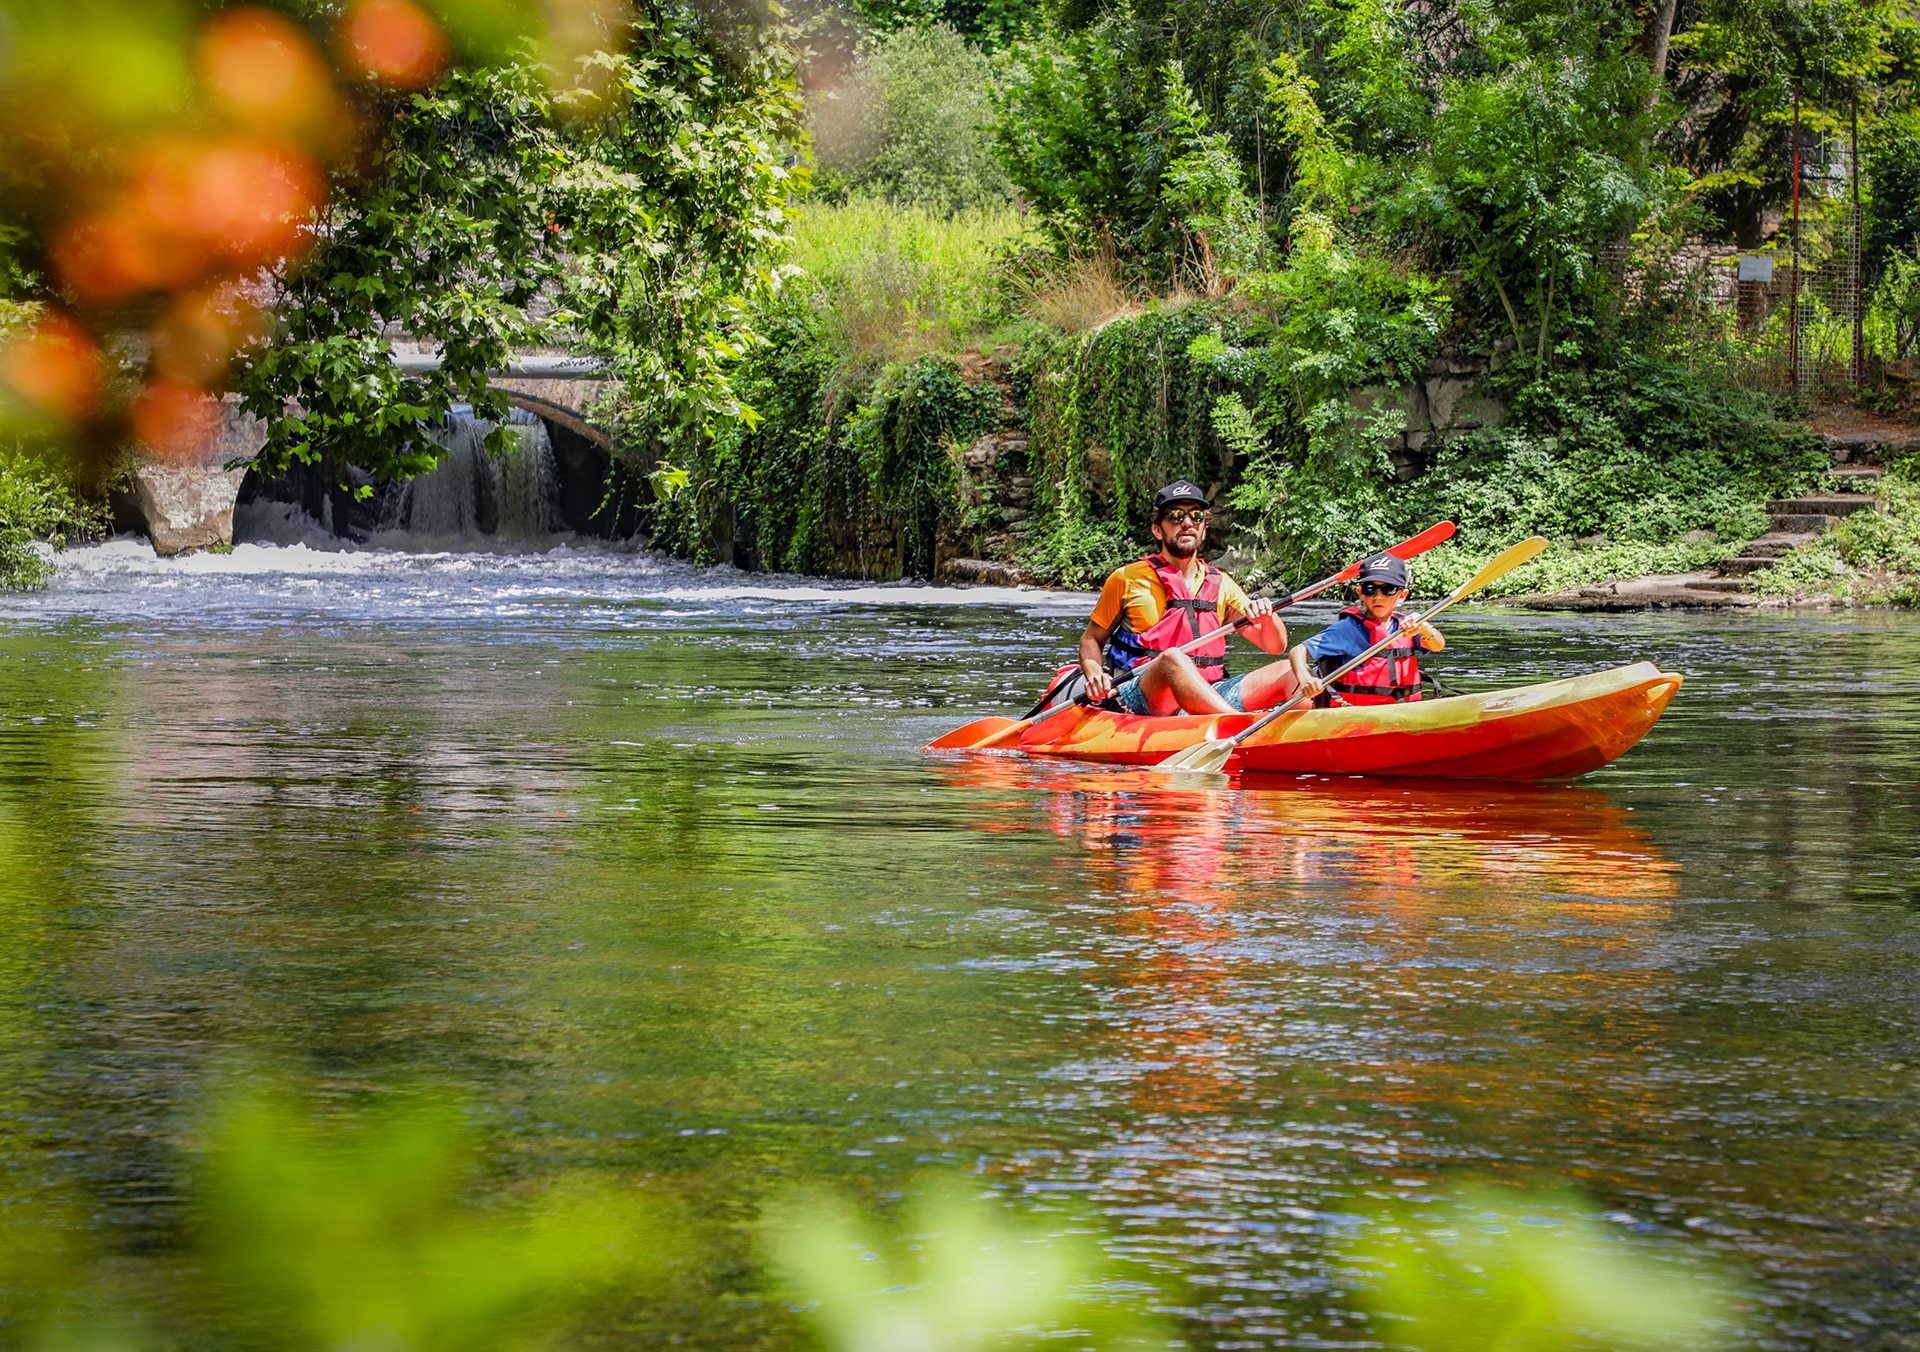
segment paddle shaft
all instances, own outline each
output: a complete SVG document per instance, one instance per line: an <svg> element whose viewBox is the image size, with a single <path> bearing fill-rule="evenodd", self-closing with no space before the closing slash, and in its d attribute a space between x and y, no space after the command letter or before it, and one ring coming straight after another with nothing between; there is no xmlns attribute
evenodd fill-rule
<svg viewBox="0 0 1920 1352"><path fill-rule="evenodd" d="M1549 544L1543 537L1532 537L1506 550L1439 603L1322 678L1323 687L1375 657L1401 639L1408 631L1417 629L1456 603L1534 557ZM1195 755L1198 761L1219 761L1222 765L1234 748L1309 697L1303 689L1281 704L1266 712L1246 728L1229 738L1204 742L1188 750L1193 753L1210 753L1222 748L1221 754ZM1180 763L1190 752L1180 752L1161 763L1156 769L1188 770L1192 763Z"/></svg>
<svg viewBox="0 0 1920 1352"><path fill-rule="evenodd" d="M1408 560L1444 541L1454 535L1456 527L1452 521L1443 521L1383 552ZM1337 573L1291 594L1275 603L1276 611L1298 604L1357 576L1365 560L1352 562ZM1243 616L1181 647L1177 651L1188 653L1250 622L1250 618Z"/></svg>

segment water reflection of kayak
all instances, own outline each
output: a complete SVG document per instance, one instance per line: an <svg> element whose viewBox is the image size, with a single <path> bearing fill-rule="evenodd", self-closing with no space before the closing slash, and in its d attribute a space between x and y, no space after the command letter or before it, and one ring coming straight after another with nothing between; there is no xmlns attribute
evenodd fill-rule
<svg viewBox="0 0 1920 1352"><path fill-rule="evenodd" d="M1572 778L1600 768L1623 754L1650 730L1684 679L1645 662L1582 676L1502 691L1390 705L1311 710L1285 714L1240 745L1226 765L1227 772L1322 773L1523 780ZM1145 717L1080 706L1038 721L1009 746L1029 754L1117 764L1153 765L1207 737L1226 738L1248 727L1257 714Z"/></svg>

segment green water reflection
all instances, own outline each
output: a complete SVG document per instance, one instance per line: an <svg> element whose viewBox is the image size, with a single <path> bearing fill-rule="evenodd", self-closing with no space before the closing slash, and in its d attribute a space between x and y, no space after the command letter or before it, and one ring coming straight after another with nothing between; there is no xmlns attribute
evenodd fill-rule
<svg viewBox="0 0 1920 1352"><path fill-rule="evenodd" d="M1916 1012L1920 1010L1920 627L1899 617L1573 619L1484 612L1454 621L1451 675L1474 689L1651 657L1691 678L1656 734L1620 764L1574 787L1281 780L1193 790L1135 774L913 752L930 735L1022 695L1078 624L993 610L829 605L805 616L719 605L637 631L560 609L479 626L298 620L243 625L52 618L0 629L0 915L0 1174L13 1198L77 1190L109 1244L162 1263L181 1226L179 1145L207 1073L239 1051L295 1064L343 1099L429 1077L464 1092L484 1124L503 1187L585 1172L672 1196L716 1248L605 1324L606 1341L681 1337L711 1346L787 1345L796 1326L760 1288L743 1227L795 1180L885 1199L932 1167L972 1173L1040 1210L1072 1204L1104 1217L1116 1248L1174 1275L1191 1336L1218 1347L1369 1340L1329 1243L1382 1200L1426 1197L1463 1169L1502 1182L1571 1179L1649 1249L1682 1264L1715 1254L1751 1271L1778 1347L1908 1347L1920 1334Z"/></svg>

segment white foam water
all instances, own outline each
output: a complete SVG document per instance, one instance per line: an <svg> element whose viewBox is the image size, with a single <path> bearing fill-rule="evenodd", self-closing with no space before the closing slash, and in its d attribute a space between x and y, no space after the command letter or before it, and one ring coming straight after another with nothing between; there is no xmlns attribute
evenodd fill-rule
<svg viewBox="0 0 1920 1352"><path fill-rule="evenodd" d="M557 624L632 628L659 623L661 606L683 616L730 613L749 616L853 606L914 607L985 606L1049 616L1091 608L1089 594L996 587L937 587L919 583L871 584L743 572L730 567L701 569L632 544L568 541L540 550L507 546L401 550L356 545L322 533L294 509L257 513L254 523L293 537L288 543L245 542L226 552L160 559L143 537L124 537L59 553L54 579L44 591L0 596L0 620L89 616L105 619L178 618L209 625L274 617L330 619L353 622L461 623L545 617Z"/></svg>

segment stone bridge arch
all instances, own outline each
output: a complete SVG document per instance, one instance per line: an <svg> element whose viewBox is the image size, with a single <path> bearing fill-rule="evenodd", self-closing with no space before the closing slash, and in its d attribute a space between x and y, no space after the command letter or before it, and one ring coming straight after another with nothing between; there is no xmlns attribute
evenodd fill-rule
<svg viewBox="0 0 1920 1352"><path fill-rule="evenodd" d="M195 456L142 462L133 472L131 491L117 509L117 525L147 534L161 556L232 544L234 511L246 489L258 492L261 480L253 471L224 469L225 464L252 457L264 445L265 425L241 411L235 398L224 400L217 429ZM541 418L548 428L558 473L561 517L569 529L584 534L619 535L632 521L608 521L603 511L617 441L612 428L594 419L592 411L606 389L607 371L595 362L553 354L524 354L489 382L507 393L511 404ZM395 362L407 373L434 369L440 364L435 353L398 351ZM301 498L325 495L330 485L308 485Z"/></svg>

